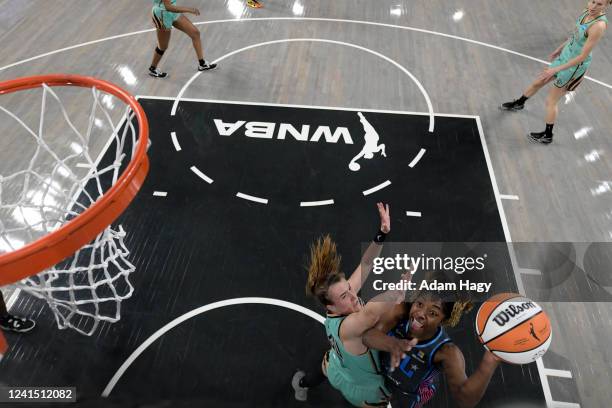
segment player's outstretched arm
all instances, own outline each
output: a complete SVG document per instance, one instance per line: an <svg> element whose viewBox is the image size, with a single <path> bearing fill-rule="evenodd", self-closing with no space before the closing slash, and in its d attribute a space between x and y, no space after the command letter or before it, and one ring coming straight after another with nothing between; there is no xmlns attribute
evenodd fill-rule
<svg viewBox="0 0 612 408"><path fill-rule="evenodd" d="M366 250L361 259L360 263L351 275L348 280L352 288L353 288L357 294L361 288L363 283L367 278L373 266L374 259L379 256L382 250L384 238L390 231L391 226L389 204L385 205L382 203L377 203L380 221L380 229L376 236Z"/></svg>
<svg viewBox="0 0 612 408"><path fill-rule="evenodd" d="M468 377L465 372L465 362L463 354L459 348L453 344L444 345L436 355L435 360L442 364L444 374L446 378L452 396L459 407L464 408L468 408L475 407L482 398L493 374L499 364L499 360L490 352L486 350L480 364L474 373Z"/></svg>

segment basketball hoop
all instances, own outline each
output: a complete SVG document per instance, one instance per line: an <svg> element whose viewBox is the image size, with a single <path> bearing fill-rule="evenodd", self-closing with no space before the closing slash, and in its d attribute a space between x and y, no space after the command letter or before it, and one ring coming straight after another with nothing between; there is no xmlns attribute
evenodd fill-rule
<svg viewBox="0 0 612 408"><path fill-rule="evenodd" d="M148 123L143 109L132 95L115 85L99 79L77 75L56 74L20 78L0 83L0 123L4 122L23 134L23 140L32 142L34 153L22 162L24 169L0 169L0 286L11 284L47 302L53 311L59 328L72 328L83 334L92 335L100 321L116 322L120 317L121 301L130 297L134 290L128 278L135 268L127 259L129 252L124 243L125 232L120 226L115 230L111 225L127 207L139 190L148 172L149 164L146 153L148 142ZM99 146L102 129L111 129L111 137L95 159L92 146ZM34 130L21 118L38 113L32 107L40 104L40 117ZM75 116L87 125L85 132L79 131ZM6 94L17 93L10 98L11 110L5 107ZM61 92L79 94L74 98L60 98ZM83 98L93 100L87 113ZM13 105L26 105L22 112L15 112ZM22 101L26 98L37 98L36 104ZM62 128L59 134L46 128ZM118 102L126 108L114 110ZM53 115L53 120L45 119L45 115ZM76 107L74 113L65 106Z"/></svg>

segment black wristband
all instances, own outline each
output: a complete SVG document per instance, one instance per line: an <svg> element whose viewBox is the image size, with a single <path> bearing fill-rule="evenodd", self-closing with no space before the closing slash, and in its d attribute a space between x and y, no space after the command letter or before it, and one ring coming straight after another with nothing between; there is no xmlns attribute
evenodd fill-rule
<svg viewBox="0 0 612 408"><path fill-rule="evenodd" d="M373 237L373 242L381 244L385 241L386 237L387 234L385 233L381 230L379 230L376 234L374 238Z"/></svg>

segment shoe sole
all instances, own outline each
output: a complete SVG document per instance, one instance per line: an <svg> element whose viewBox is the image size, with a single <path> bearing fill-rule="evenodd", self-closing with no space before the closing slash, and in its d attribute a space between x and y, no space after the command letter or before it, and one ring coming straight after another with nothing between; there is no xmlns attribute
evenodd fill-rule
<svg viewBox="0 0 612 408"><path fill-rule="evenodd" d="M307 396L308 395L304 396L299 395L302 391L303 388L299 386L299 382L304 376L305 378L305 374L303 371L299 371L294 374L294 375L291 382L292 387L294 390L294 397L297 401L302 402L306 402L307 400Z"/></svg>
<svg viewBox="0 0 612 408"><path fill-rule="evenodd" d="M552 139L548 140L544 139L544 140L536 138L529 134L527 134L527 138L533 142L542 144L546 145L552 143Z"/></svg>
<svg viewBox="0 0 612 408"><path fill-rule="evenodd" d="M17 333L25 333L29 332L34 329L36 325L35 326L35 322L30 328L26 329L17 329L5 327L0 327L2 330Z"/></svg>
<svg viewBox="0 0 612 408"><path fill-rule="evenodd" d="M197 70L201 72L211 70L218 68L217 67L216 63L215 66L209 68L201 69L197 68L199 69Z"/></svg>
<svg viewBox="0 0 612 408"><path fill-rule="evenodd" d="M514 112L522 110L524 107L525 106L518 108L507 108L500 105L499 108L500 110L507 111L514 111Z"/></svg>

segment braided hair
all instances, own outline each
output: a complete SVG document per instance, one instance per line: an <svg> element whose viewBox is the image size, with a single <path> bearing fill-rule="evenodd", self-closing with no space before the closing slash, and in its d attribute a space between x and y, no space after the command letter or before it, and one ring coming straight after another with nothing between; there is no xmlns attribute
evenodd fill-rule
<svg viewBox="0 0 612 408"><path fill-rule="evenodd" d="M452 300L447 299L447 296L443 296L440 292L434 291L418 291L414 297L413 302L420 298L429 298L432 300L439 300L442 304L442 313L444 314L444 318L441 323L443 326L450 327L455 327L460 321L463 314L469 312L474 306L470 298L463 294L458 293L452 297Z"/></svg>

